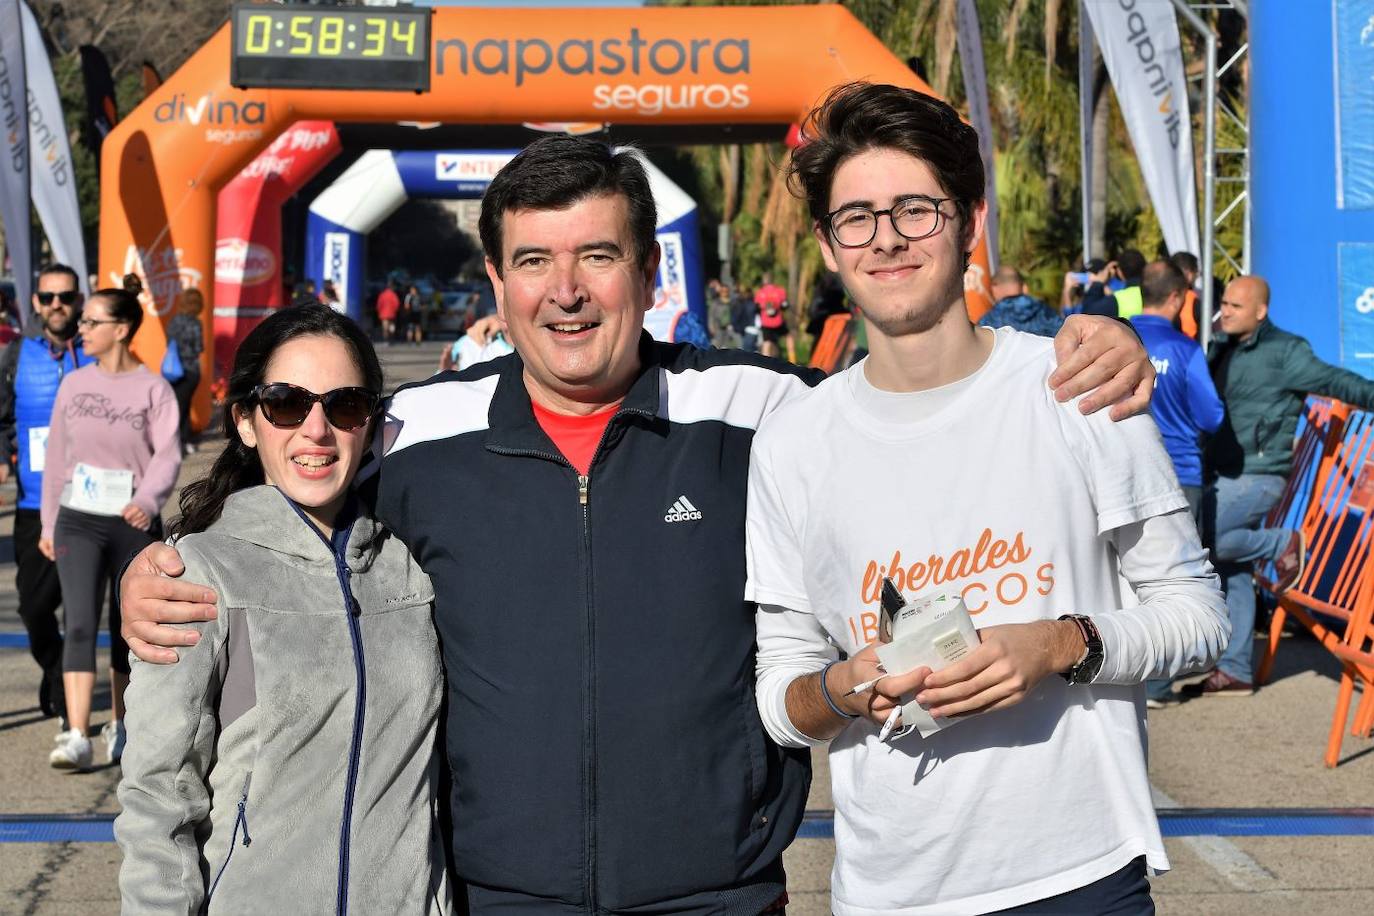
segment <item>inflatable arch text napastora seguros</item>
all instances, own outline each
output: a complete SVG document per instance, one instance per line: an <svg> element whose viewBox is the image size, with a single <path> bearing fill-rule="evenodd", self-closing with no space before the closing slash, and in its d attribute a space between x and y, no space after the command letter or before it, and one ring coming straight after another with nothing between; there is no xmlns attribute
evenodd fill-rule
<svg viewBox="0 0 1374 916"><path fill-rule="evenodd" d="M524 122L599 122L649 124L786 124L798 122L831 87L859 78L933 91L841 6L648 8L595 10L439 8L430 23L428 92L280 88L239 90L231 85L231 34L227 24L104 139L99 272L103 284L132 271L145 277L147 309L163 320L145 322L134 345L147 364L159 365L165 345L164 325L178 290L196 286L212 299L215 256L215 194L282 131L301 120L518 124ZM971 311L987 308L987 256L980 247L968 278ZM202 387L193 405L193 421L200 428L208 421L212 353L202 356ZM211 340L211 309L205 309L206 339Z"/></svg>

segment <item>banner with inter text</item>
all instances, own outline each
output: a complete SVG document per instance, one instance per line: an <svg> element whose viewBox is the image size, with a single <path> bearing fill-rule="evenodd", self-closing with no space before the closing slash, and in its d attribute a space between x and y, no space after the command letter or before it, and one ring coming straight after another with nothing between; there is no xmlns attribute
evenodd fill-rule
<svg viewBox="0 0 1374 916"><path fill-rule="evenodd" d="M1188 251L1201 256L1191 127L1180 36L1172 0L1082 0L1083 9L1088 15L1124 116L1148 191L1170 252Z"/></svg>

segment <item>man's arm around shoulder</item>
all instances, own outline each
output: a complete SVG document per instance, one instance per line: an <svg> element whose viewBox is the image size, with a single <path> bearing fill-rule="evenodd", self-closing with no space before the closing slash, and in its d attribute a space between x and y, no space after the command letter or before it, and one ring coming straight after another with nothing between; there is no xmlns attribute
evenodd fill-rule
<svg viewBox="0 0 1374 916"><path fill-rule="evenodd" d="M157 664L170 664L179 661L174 647L195 645L201 636L196 630L169 626L173 624L213 620L217 617L217 594L203 584L179 580L186 569L175 547L155 542L142 550L127 567L120 581L121 632L133 653L142 661Z"/></svg>

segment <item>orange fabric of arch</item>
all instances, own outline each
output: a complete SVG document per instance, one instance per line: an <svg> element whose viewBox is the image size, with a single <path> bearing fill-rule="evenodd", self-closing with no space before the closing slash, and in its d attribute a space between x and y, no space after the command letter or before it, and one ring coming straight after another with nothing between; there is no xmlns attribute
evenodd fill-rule
<svg viewBox="0 0 1374 916"><path fill-rule="evenodd" d="M146 364L160 365L172 302L180 288L197 287L210 299L214 290L215 194L280 133L302 119L362 122L429 121L450 123L593 122L632 123L795 123L834 85L862 78L934 92L841 6L651 8L586 10L438 8L431 22L431 88L427 93L301 89L239 90L230 86L230 26L226 25L112 131L103 143L99 272L103 282L133 271L145 277L145 306L162 320L145 322L134 347ZM987 251L980 243L965 283L970 313L976 318L990 306ZM210 410L208 374L193 404L193 423L203 428ZM203 313L210 341L212 308Z"/></svg>

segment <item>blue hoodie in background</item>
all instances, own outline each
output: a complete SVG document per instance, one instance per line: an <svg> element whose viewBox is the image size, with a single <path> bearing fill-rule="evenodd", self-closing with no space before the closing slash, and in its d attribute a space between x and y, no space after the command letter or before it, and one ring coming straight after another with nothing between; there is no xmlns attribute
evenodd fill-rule
<svg viewBox="0 0 1374 916"><path fill-rule="evenodd" d="M1158 374L1150 408L1182 486L1200 487L1202 483L1202 461L1199 434L1215 432L1225 416L1225 407L1214 386L1205 357L1199 344L1178 330L1164 317L1153 314L1140 314L1131 319Z"/></svg>
<svg viewBox="0 0 1374 916"><path fill-rule="evenodd" d="M979 326L993 328L1005 326L1029 333L1047 337L1054 337L1063 325L1064 317L1043 302L1028 295L1023 294L1000 299L978 322Z"/></svg>

